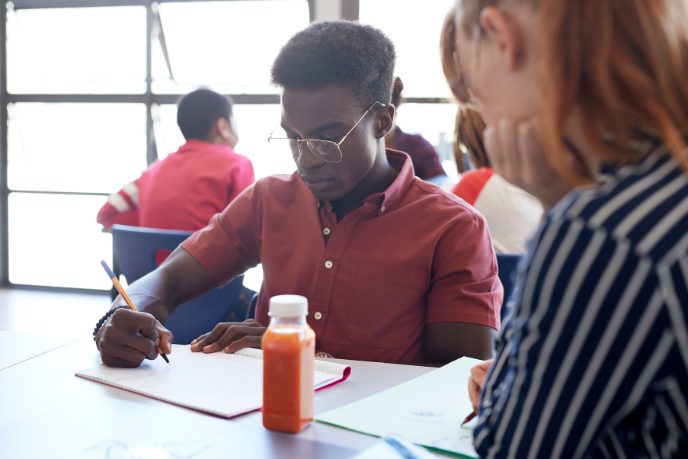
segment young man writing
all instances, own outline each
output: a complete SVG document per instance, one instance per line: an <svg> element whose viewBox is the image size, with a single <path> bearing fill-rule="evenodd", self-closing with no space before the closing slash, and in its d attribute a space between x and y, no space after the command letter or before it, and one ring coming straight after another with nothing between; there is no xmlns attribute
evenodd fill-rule
<svg viewBox="0 0 688 459"><path fill-rule="evenodd" d="M105 364L119 366L138 366L144 358L156 358L156 342L165 353L171 351L172 335L162 325L177 306L223 284L261 262L265 278L259 297L255 321L221 324L192 343L192 351L233 352L244 347L260 347L260 339L268 323L268 299L276 294L301 294L309 299L308 322L315 331L317 351L340 358L401 363L443 362L466 356L488 359L492 354L492 339L498 328L502 294L495 258L484 219L459 199L415 177L409 156L384 148L384 137L393 126L394 108L390 103L395 55L393 44L379 30L349 21L316 23L293 37L282 49L272 68L273 82L283 88L281 124L288 138L271 140L290 143L298 171L294 175L263 178L239 196L223 213L213 218L209 226L193 235L160 268L131 286L128 294L143 312L117 310L98 332L95 338Z"/></svg>

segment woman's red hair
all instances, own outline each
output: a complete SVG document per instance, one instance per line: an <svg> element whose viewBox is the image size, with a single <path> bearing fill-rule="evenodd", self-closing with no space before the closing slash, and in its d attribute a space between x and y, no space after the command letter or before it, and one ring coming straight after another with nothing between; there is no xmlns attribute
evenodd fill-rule
<svg viewBox="0 0 688 459"><path fill-rule="evenodd" d="M625 162L638 158L629 153L631 143L640 131L659 136L666 142L673 157L688 170L688 154L685 137L688 133L688 0L512 0L526 2L539 9L537 64L541 94L540 103L543 127L541 140L551 164L571 178L560 153L564 124L574 108L580 109L587 140L599 157L606 161ZM461 81L456 52L456 34L479 26L479 13L485 6L499 6L500 0L460 0L464 12L464 24L455 24L453 12L448 16L443 29L441 46L443 65L447 79L456 97L465 101L466 93ZM602 140L608 134L613 135L617 147L613 148Z"/></svg>

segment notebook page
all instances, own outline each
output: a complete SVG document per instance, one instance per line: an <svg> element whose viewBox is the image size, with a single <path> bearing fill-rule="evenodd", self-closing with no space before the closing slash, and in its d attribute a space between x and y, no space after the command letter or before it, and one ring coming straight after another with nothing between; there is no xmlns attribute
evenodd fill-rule
<svg viewBox="0 0 688 459"><path fill-rule="evenodd" d="M174 346L174 351L170 356L172 366L167 365L161 358L151 361L145 360L140 367L132 369L114 368L103 365L77 372L77 376L92 380L181 406L228 418L259 409L262 405L262 389L263 361L258 358L221 352L210 354L192 353L189 346ZM316 387L331 384L338 379L337 375L315 371L314 380Z"/></svg>
<svg viewBox="0 0 688 459"><path fill-rule="evenodd" d="M319 372L338 376L337 382L342 382L346 380L350 374L351 369L348 365L344 365L326 360L315 359L314 368L316 374ZM236 352L235 355L241 355L259 359L263 359L263 352L261 349L251 348L245 348ZM315 389L329 387L334 381L330 379L321 383L318 383L316 379Z"/></svg>

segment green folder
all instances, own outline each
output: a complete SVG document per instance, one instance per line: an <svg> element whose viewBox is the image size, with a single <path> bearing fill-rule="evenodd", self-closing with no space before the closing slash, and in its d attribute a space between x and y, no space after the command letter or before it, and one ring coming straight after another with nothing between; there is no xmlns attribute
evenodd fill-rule
<svg viewBox="0 0 688 459"><path fill-rule="evenodd" d="M316 421L379 437L391 434L396 434L412 442L437 451L461 457L472 458L478 457L473 445L473 430L461 427L463 420L473 411L467 389L471 368L483 362L475 359L463 358L415 379L369 397L339 408L316 416Z"/></svg>

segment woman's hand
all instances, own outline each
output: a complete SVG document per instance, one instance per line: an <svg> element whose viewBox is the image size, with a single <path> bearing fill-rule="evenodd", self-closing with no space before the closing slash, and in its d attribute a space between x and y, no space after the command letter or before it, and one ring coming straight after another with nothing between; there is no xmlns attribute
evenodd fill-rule
<svg viewBox="0 0 688 459"><path fill-rule="evenodd" d="M486 129L484 134L486 150L491 164L496 173L512 184L524 190L539 199L545 208L553 206L572 190L575 186L559 174L549 163L543 152L538 136L535 122L531 120L517 124L507 119L501 119L496 126L491 126ZM562 145L562 153L567 164L578 175L586 176L585 168L580 159L575 156L571 150Z"/></svg>
<svg viewBox="0 0 688 459"><path fill-rule="evenodd" d="M471 369L471 375L468 386L469 393L469 397L472 403L474 410L477 410L480 391L484 383L486 374L490 366L495 360L487 360Z"/></svg>
<svg viewBox="0 0 688 459"><path fill-rule="evenodd" d="M202 351L205 353L210 353L217 352L223 349L227 353L233 353L241 349L249 347L257 348L261 348L261 339L266 329L258 322L252 319L239 323L219 323L211 332L207 333L192 341L191 346L191 351L196 352Z"/></svg>

